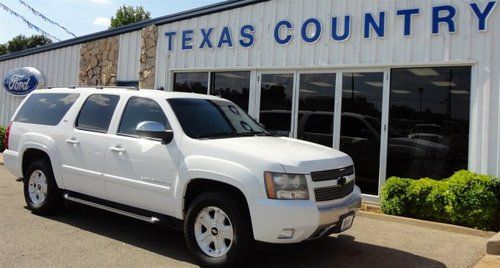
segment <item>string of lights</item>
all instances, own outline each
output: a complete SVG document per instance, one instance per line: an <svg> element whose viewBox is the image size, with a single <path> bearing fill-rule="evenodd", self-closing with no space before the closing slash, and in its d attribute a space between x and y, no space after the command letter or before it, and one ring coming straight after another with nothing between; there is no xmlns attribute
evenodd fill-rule
<svg viewBox="0 0 500 268"><path fill-rule="evenodd" d="M61 41L61 40L54 36L48 33L26 19L26 18L19 14L14 11L8 7L1 3L0 2L0 6L7 12L21 19L30 29L34 29L35 31L39 32L45 36L57 41Z"/></svg>
<svg viewBox="0 0 500 268"><path fill-rule="evenodd" d="M25 2L21 0L19 0L19 2L31 11L31 12L40 17L44 20L48 22L57 26L62 29L66 32L74 37L76 37L77 36L68 30L63 26L56 22L55 22L44 15L29 5Z"/></svg>

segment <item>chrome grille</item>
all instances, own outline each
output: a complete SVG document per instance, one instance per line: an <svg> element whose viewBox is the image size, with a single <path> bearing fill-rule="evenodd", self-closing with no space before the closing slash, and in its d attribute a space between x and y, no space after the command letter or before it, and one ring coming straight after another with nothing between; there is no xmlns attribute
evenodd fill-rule
<svg viewBox="0 0 500 268"><path fill-rule="evenodd" d="M324 181L333 180L337 179L341 177L353 175L354 173L354 166L352 165L350 166L349 166L337 169L321 171L313 172L311 174L312 181L317 182Z"/></svg>
<svg viewBox="0 0 500 268"><path fill-rule="evenodd" d="M351 181L343 185L337 185L326 187L317 188L314 190L315 196L315 198L317 202L328 201L342 198L350 194L353 190L355 185L354 180Z"/></svg>

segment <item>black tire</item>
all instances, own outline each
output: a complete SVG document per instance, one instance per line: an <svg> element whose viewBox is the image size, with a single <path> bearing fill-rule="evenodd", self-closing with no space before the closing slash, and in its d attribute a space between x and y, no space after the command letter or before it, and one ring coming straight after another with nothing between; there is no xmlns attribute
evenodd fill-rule
<svg viewBox="0 0 500 268"><path fill-rule="evenodd" d="M24 176L24 196L28 207L33 213L41 215L48 215L53 214L59 211L64 203L64 199L62 195L62 191L58 187L56 183L50 163L46 160L40 159L41 160L36 160L31 163L26 170ZM29 192L30 177L36 172L38 176L42 172L46 179L47 185L46 196L42 202L38 204L31 199Z"/></svg>
<svg viewBox="0 0 500 268"><path fill-rule="evenodd" d="M254 245L254 241L252 232L250 219L245 204L241 204L236 196L226 193L222 193L218 191L210 191L202 194L192 201L187 213L184 225L184 232L186 244L191 252L203 267L224 267L236 265L243 262L253 251ZM216 207L221 209L227 216L231 222L233 229L234 239L228 252L224 255L220 257L211 257L203 252L196 241L194 227L197 216L202 210L209 207Z"/></svg>

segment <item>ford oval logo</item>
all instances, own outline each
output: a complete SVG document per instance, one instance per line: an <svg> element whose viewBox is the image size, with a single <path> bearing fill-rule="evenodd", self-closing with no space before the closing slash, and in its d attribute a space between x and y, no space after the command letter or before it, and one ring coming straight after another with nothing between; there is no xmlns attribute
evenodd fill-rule
<svg viewBox="0 0 500 268"><path fill-rule="evenodd" d="M37 69L32 67L26 67L22 68L14 69L5 74L3 81L3 86L6 91L14 95L19 96L23 96L28 94L32 91L45 85L45 78L43 74Z"/></svg>

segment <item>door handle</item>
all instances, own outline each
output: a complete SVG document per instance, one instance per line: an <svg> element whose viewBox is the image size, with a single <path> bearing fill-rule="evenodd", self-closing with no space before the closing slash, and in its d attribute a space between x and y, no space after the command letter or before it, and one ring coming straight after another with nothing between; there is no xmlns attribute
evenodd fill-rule
<svg viewBox="0 0 500 268"><path fill-rule="evenodd" d="M75 138L70 138L72 139L68 139L65 141L69 144L71 144L75 146L79 144L80 142L79 140Z"/></svg>
<svg viewBox="0 0 500 268"><path fill-rule="evenodd" d="M127 149L117 146L116 147L112 147L109 149L113 152L115 152L121 154L127 151L125 150Z"/></svg>

